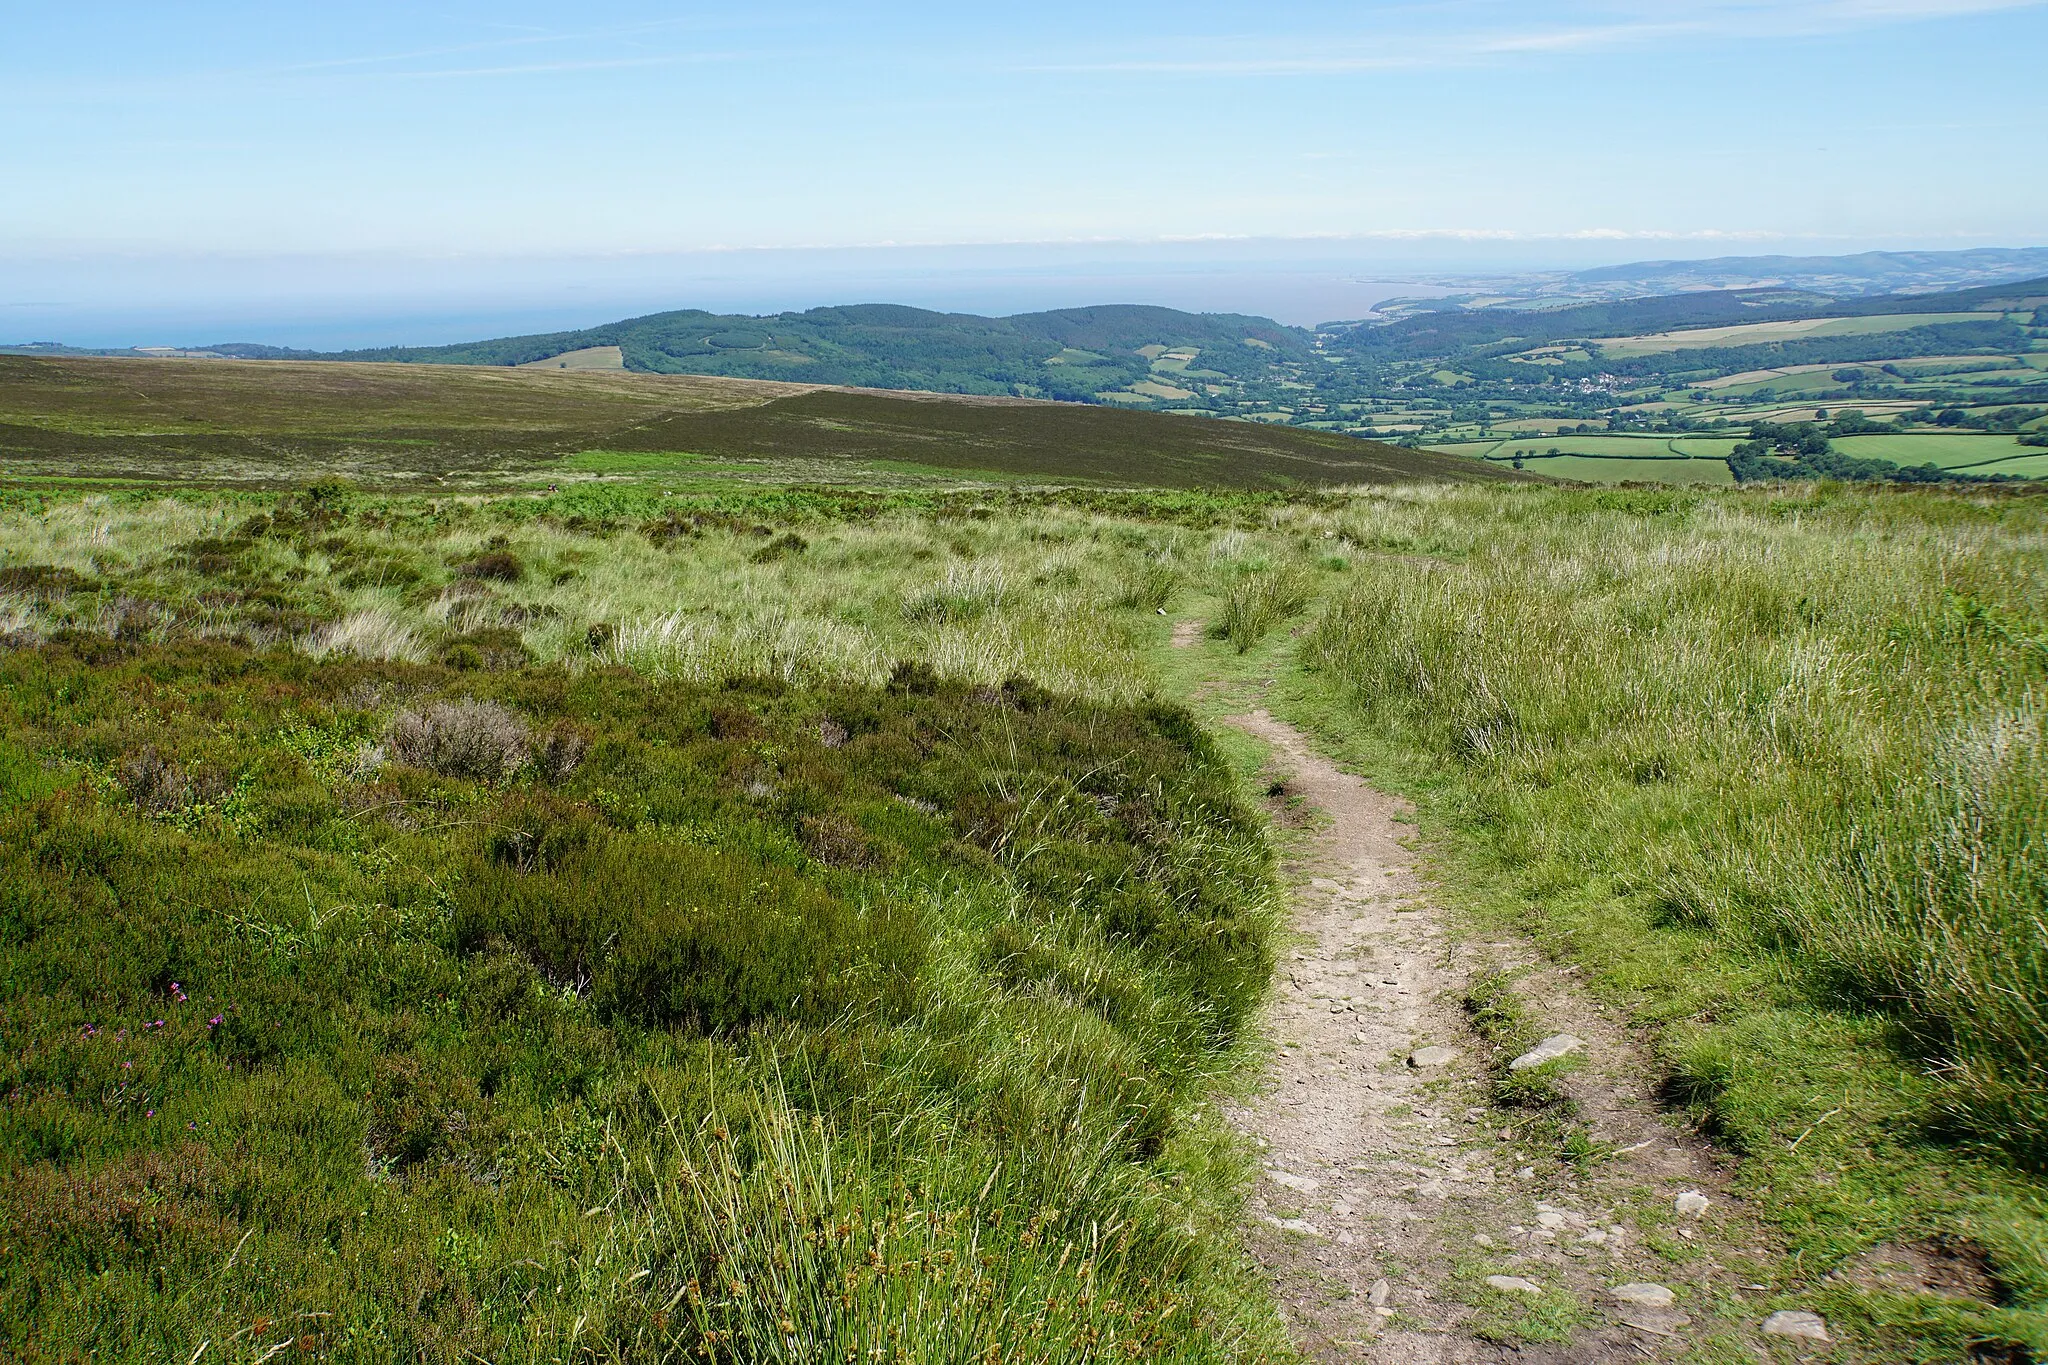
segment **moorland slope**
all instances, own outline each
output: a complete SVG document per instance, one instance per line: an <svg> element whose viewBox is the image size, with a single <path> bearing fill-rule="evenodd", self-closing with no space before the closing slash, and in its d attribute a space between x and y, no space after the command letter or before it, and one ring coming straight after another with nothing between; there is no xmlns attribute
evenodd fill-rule
<svg viewBox="0 0 2048 1365"><path fill-rule="evenodd" d="M1160 414L1043 401L963 400L710 377L456 366L0 357L0 467L18 475L276 486L336 473L378 487L464 487L701 468L707 460L768 474L799 459L804 480L855 477L906 465L935 476L1156 486L1278 487L1500 477L1483 463L1333 434L1248 423L1195 423Z"/></svg>

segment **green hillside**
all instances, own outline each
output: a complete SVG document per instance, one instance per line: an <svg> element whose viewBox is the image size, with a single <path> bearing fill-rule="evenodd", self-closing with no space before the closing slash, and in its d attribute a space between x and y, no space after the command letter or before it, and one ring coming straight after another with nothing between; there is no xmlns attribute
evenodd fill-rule
<svg viewBox="0 0 2048 1365"><path fill-rule="evenodd" d="M1192 314L1154 306L1114 305L991 318L875 303L758 317L685 310L648 315L586 329L433 347L384 348L314 355L245 345L212 348L247 358L289 358L473 365L518 365L589 347L618 345L629 370L980 394L1083 399L1142 380L1152 373L1152 358L1138 353L1146 347L1199 349L1202 369L1233 378L1263 377L1281 361L1304 361L1312 355L1309 334L1265 319L1231 314Z"/></svg>
<svg viewBox="0 0 2048 1365"><path fill-rule="evenodd" d="M1179 486L1269 487L1331 483L1398 483L1427 479L1470 480L1474 461L1349 437L1251 423L1204 421L1075 404L958 402L822 390L747 408L673 414L656 419L608 442L611 449L685 451L708 457L830 458L862 462L897 462L946 470L998 472L1044 480Z"/></svg>

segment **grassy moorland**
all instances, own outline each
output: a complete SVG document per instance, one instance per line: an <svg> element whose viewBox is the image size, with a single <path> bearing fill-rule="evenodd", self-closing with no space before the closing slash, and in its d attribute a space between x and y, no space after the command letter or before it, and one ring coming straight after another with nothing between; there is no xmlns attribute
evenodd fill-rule
<svg viewBox="0 0 2048 1365"><path fill-rule="evenodd" d="M1836 1360L1967 1360L1976 1349L2048 1348L2048 1115L2041 718L2048 705L2048 525L2037 497L1824 487L1650 493L1442 484L1328 494L780 489L671 495L666 476L509 495L18 490L0 512L3 1076L0 1080L0 1335L26 1360L256 1359L286 1340L324 1359L902 1358L1253 1359L1285 1350L1230 1232L1242 1161L1218 1128L1210 1097L1237 1070L1271 953L1269 855L1229 764L1189 713L1209 669L1274 681L1261 695L1419 804L1447 885L1477 924L1514 923L1587 975L1658 1043L1673 1105L1716 1133L1794 1250L1783 1279L1849 1337ZM1829 1274L1875 1244L1938 1244L1984 1260L1999 1287L1996 1304L1859 1290ZM1196 651L1166 648L1171 621L1196 616L1218 637Z"/></svg>
<svg viewBox="0 0 2048 1365"><path fill-rule="evenodd" d="M1521 477L1450 457L1337 435L1244 423L1193 423L1166 415L1064 403L938 398L711 377L459 366L0 357L0 468L13 477L278 489L337 475L380 487L448 492L667 473L671 486L709 475L718 487L738 476L769 482L897 483L980 479L1152 486L1279 487Z"/></svg>
<svg viewBox="0 0 2048 1365"><path fill-rule="evenodd" d="M1226 1230L1236 1174L1208 1104L1268 976L1269 855L1228 771L1185 711L1145 694L1132 645L1102 606L1101 524L1081 517L805 519L762 529L727 512L536 505L361 501L321 496L33 502L8 511L0 985L8 1057L0 1116L0 1334L21 1361L307 1358L369 1360L1255 1359L1276 1347L1277 1331Z"/></svg>

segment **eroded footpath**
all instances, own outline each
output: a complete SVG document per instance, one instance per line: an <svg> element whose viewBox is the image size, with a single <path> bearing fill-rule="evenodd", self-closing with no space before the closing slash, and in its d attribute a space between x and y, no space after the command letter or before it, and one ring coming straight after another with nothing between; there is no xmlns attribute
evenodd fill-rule
<svg viewBox="0 0 2048 1365"><path fill-rule="evenodd" d="M1659 1110L1650 1087L1654 1072L1637 1041L1573 986L1570 975L1514 942L1462 943L1451 934L1419 871L1406 806L1336 768L1295 729L1261 710L1228 721L1271 746L1273 773L1306 826L1290 844L1291 932L1266 1020L1274 1060L1260 1094L1231 1106L1230 1120L1258 1146L1262 1171L1247 1238L1272 1278L1295 1342L1310 1359L1363 1362L1592 1362L1653 1359L1849 1360L1818 1335L1826 1326L1779 1313L1786 1301L1771 1279L1776 1256L1759 1224L1727 1195L1713 1151ZM1472 991L1485 983L1514 992L1515 1007L1564 1042L1568 1062L1547 1070L1571 1117L1500 1104L1511 1048L1472 1027Z"/></svg>

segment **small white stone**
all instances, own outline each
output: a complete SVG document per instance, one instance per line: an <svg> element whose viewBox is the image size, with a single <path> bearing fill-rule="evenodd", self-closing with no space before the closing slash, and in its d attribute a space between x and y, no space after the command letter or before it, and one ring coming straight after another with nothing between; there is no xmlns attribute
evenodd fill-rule
<svg viewBox="0 0 2048 1365"><path fill-rule="evenodd" d="M1282 1230L1320 1238L1323 1234L1320 1229L1305 1220L1297 1218L1282 1219L1268 1214L1264 1219L1269 1225Z"/></svg>
<svg viewBox="0 0 2048 1365"><path fill-rule="evenodd" d="M1520 1070L1541 1065L1558 1059L1582 1048L1584 1044L1582 1039L1568 1033L1555 1035L1545 1039L1510 1063L1510 1070Z"/></svg>
<svg viewBox="0 0 2048 1365"><path fill-rule="evenodd" d="M1474 1243L1478 1245L1490 1247L1496 1244L1495 1239L1487 1234L1482 1233L1474 1235L1473 1239Z"/></svg>
<svg viewBox="0 0 2048 1365"><path fill-rule="evenodd" d="M1621 1302L1647 1307L1666 1308L1672 1305L1675 1297L1672 1290L1665 1286L1651 1283L1632 1283L1614 1287L1608 1291L1611 1297Z"/></svg>
<svg viewBox="0 0 2048 1365"><path fill-rule="evenodd" d="M1675 1200L1675 1210L1681 1215L1697 1217L1707 1210L1711 1202L1707 1197L1697 1190L1680 1193Z"/></svg>
<svg viewBox="0 0 2048 1365"><path fill-rule="evenodd" d="M1517 1292L1535 1295L1540 1295L1543 1291L1540 1285L1521 1277L1502 1275L1487 1276L1486 1283L1492 1288L1505 1292Z"/></svg>
<svg viewBox="0 0 2048 1365"><path fill-rule="evenodd" d="M1459 1056L1458 1050L1441 1046L1430 1046L1419 1049L1412 1053L1408 1059L1410 1066L1418 1068L1432 1068L1447 1065Z"/></svg>
<svg viewBox="0 0 2048 1365"><path fill-rule="evenodd" d="M1515 1171L1515 1178L1525 1180L1533 1180L1536 1175L1535 1169L1531 1166L1524 1166Z"/></svg>
<svg viewBox="0 0 2048 1365"><path fill-rule="evenodd" d="M1833 1340L1827 1332L1824 1320L1817 1314L1801 1310L1787 1310L1774 1313L1761 1324L1761 1331L1766 1334L1809 1339L1824 1342Z"/></svg>
<svg viewBox="0 0 2048 1365"><path fill-rule="evenodd" d="M1277 1169L1268 1169L1266 1173L1268 1177L1278 1184L1301 1193L1312 1193L1320 1188L1319 1182L1313 1179L1299 1176Z"/></svg>
<svg viewBox="0 0 2048 1365"><path fill-rule="evenodd" d="M1368 1292L1368 1301L1370 1305L1377 1308L1387 1304L1391 1296L1391 1284L1386 1278L1379 1278L1371 1285Z"/></svg>

